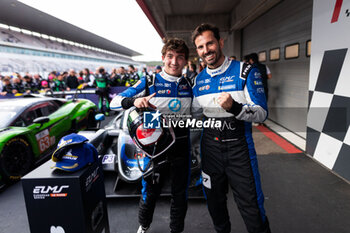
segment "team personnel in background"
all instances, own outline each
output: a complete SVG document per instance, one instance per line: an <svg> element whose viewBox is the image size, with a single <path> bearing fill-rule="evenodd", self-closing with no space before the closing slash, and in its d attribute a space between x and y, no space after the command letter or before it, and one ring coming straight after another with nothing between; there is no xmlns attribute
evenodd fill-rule
<svg viewBox="0 0 350 233"><path fill-rule="evenodd" d="M161 72L162 71L162 67L158 65L157 67L156 65L155 73L157 73L157 74Z"/></svg>
<svg viewBox="0 0 350 233"><path fill-rule="evenodd" d="M56 80L54 81L55 85L54 86L53 91L66 91L64 90L68 89L66 83L65 84L63 75L58 75Z"/></svg>
<svg viewBox="0 0 350 233"><path fill-rule="evenodd" d="M88 68L84 68L82 72L83 72L83 79L84 81L83 88L86 87L93 87L94 85L95 78L94 75L91 74L89 69Z"/></svg>
<svg viewBox="0 0 350 233"><path fill-rule="evenodd" d="M120 80L120 77L119 72L117 68L113 68L111 73L110 76L110 83L112 87L117 86L118 86L118 80Z"/></svg>
<svg viewBox="0 0 350 233"><path fill-rule="evenodd" d="M34 77L33 81L36 85L38 90L42 89L41 88L41 83L43 80L43 78L38 74L34 74L33 79Z"/></svg>
<svg viewBox="0 0 350 233"><path fill-rule="evenodd" d="M253 53L249 55L249 62L253 67L257 67L259 70L261 74L263 84L264 88L265 96L266 96L266 100L268 100L268 79L271 79L272 77L272 76L271 72L267 65L260 63L258 58L258 54L257 53Z"/></svg>
<svg viewBox="0 0 350 233"><path fill-rule="evenodd" d="M51 90L51 87L50 89L48 81L44 80L41 81L40 89L38 90L45 92Z"/></svg>
<svg viewBox="0 0 350 233"><path fill-rule="evenodd" d="M188 78L191 82L192 84L193 82L195 77L198 75L197 70L196 64L192 63L191 63L189 67Z"/></svg>
<svg viewBox="0 0 350 233"><path fill-rule="evenodd" d="M8 94L12 94L13 88L12 83L11 85L10 77L6 76L5 76L2 81L3 84L1 93L0 93L3 97L4 96Z"/></svg>
<svg viewBox="0 0 350 233"><path fill-rule="evenodd" d="M126 83L129 77L124 67L123 66L118 69L119 71L119 76L117 80L117 86L126 86Z"/></svg>
<svg viewBox="0 0 350 233"><path fill-rule="evenodd" d="M247 55L243 56L243 63L247 64L251 64L249 63L250 57L250 55Z"/></svg>
<svg viewBox="0 0 350 233"><path fill-rule="evenodd" d="M200 72L206 68L206 65L204 61L203 62L201 58L200 61L199 68L199 72Z"/></svg>
<svg viewBox="0 0 350 233"><path fill-rule="evenodd" d="M230 56L230 60L237 60L236 56Z"/></svg>
<svg viewBox="0 0 350 233"><path fill-rule="evenodd" d="M99 97L98 106L99 111L104 113L105 115L109 115L110 106L109 101L109 90L110 82L108 74L105 71L104 66L103 68L102 66L97 69L97 73L95 79L95 84L97 88L96 91L96 93ZM105 102L105 107L104 105Z"/></svg>
<svg viewBox="0 0 350 233"><path fill-rule="evenodd" d="M65 73L62 74L66 81L67 90L74 89L76 89L79 85L78 78L76 76L76 72L72 69L69 70L69 74L65 79Z"/></svg>
<svg viewBox="0 0 350 233"><path fill-rule="evenodd" d="M142 70L142 76L140 77L144 77L150 74L147 72L147 68L145 66Z"/></svg>
<svg viewBox="0 0 350 233"><path fill-rule="evenodd" d="M162 49L162 58L164 65L164 70L154 76L149 80L145 77L113 99L111 105L112 110L126 109L134 106L138 108L153 107L156 105L157 109L163 114L173 115L177 114L184 115L190 114L190 108L192 100L192 95L190 83L182 75L182 70L188 60L189 52L188 48L184 41L180 39L167 39ZM184 231L184 221L187 210L187 189L189 180L190 160L189 130L182 128L174 128L176 138L175 143L165 152L169 162L169 167L163 168L160 172L160 177L159 182L153 182L152 178L144 178L142 182L142 195L139 206L139 220L140 226L137 232L142 233L146 232L149 228L151 224L156 203L161 191L162 186L166 175L164 172L170 171L171 185L170 229L172 233ZM149 159L145 157L144 166L148 163Z"/></svg>
<svg viewBox="0 0 350 233"><path fill-rule="evenodd" d="M31 75L27 74L24 76L24 80L25 82L23 84L24 88L24 91L27 93L34 93L38 91L37 85L33 82L33 79Z"/></svg>
<svg viewBox="0 0 350 233"><path fill-rule="evenodd" d="M129 65L128 67L129 69L129 73L128 80L126 85L128 86L132 86L133 85L139 80L140 80L140 78L133 65Z"/></svg>
<svg viewBox="0 0 350 233"><path fill-rule="evenodd" d="M192 39L200 58L207 64L207 68L202 71L196 78L193 88L194 101L193 103L194 109L201 107L205 118L213 118L222 121L222 128L205 128L202 135L201 146L203 187L207 198L207 205L214 224L215 230L220 233L227 233L231 231L231 226L226 202L227 201L228 183L232 189L235 200L249 233L269 233L270 229L263 205L264 199L261 187L256 154L252 136L251 122L263 122L267 116L267 105L259 70L241 62L227 59L222 52L224 41L220 37L218 28L209 24L201 24L193 31Z"/></svg>
<svg viewBox="0 0 350 233"><path fill-rule="evenodd" d="M22 82L21 77L20 75L16 76L12 79L13 84L12 82L12 85L13 86L12 93L15 94L20 93L24 93L25 91L24 86Z"/></svg>

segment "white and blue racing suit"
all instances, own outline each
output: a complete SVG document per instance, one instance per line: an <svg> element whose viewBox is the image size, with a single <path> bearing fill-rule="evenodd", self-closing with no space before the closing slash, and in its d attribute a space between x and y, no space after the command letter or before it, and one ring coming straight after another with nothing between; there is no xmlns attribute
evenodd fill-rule
<svg viewBox="0 0 350 233"><path fill-rule="evenodd" d="M160 181L154 184L152 180L142 179L142 196L140 200L139 218L139 222L142 226L147 227L151 224L155 207L156 201L160 194L164 181L168 171L171 179L171 197L170 226L171 232L182 232L184 228L184 220L187 209L187 188L189 183L190 169L190 152L189 129L176 128L174 129L176 140L172 147L165 153L170 162L167 167L160 168ZM133 86L121 93L112 100L111 105L112 110L126 109L132 106L135 98L156 93L156 95L148 101L156 107L164 115L190 115L192 99L192 90L189 82L184 78L175 77L169 75L163 71L162 73L156 74L151 83L144 76ZM147 162L143 164L146 166Z"/></svg>
<svg viewBox="0 0 350 233"><path fill-rule="evenodd" d="M227 208L226 197L228 190L227 181L232 189L236 203L243 218L249 233L266 233L270 231L263 204L265 198L262 193L256 153L252 136L251 122L262 122L268 117L267 105L261 76L257 68L251 66L238 61L230 61L226 57L224 63L216 69L205 68L195 79L193 89L194 100L193 104L194 108L202 108L204 118L214 118L222 123L220 128L207 128L203 129L201 142L202 172L203 184L210 214L217 232L224 233L232 231ZM231 109L227 111L219 105L218 98L223 91L230 94L234 101Z"/></svg>

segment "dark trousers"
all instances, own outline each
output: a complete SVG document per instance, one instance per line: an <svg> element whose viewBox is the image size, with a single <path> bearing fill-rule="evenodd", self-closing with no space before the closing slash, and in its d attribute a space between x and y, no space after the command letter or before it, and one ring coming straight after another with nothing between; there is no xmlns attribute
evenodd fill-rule
<svg viewBox="0 0 350 233"><path fill-rule="evenodd" d="M171 197L170 220L170 226L171 232L182 232L184 228L184 221L187 210L187 190L189 182L190 168L190 155L188 138L176 140L175 144L166 152L171 162L168 163L164 166L159 168L159 182L154 183L151 175L142 180L142 195L139 204L139 223L145 227L150 226L152 220L156 202L161 192L165 179L171 178Z"/></svg>
<svg viewBox="0 0 350 233"><path fill-rule="evenodd" d="M202 165L202 171L204 191L207 199L208 208L214 224L215 230L219 233L227 233L231 231L231 226L227 206L227 200L228 184L232 189L234 198L249 233L268 233L270 230L263 205L264 197L260 185L260 178L258 170L254 144L252 150L248 149L248 144L245 137L237 138L233 140L228 140L222 139L214 133L204 131L201 143Z"/></svg>

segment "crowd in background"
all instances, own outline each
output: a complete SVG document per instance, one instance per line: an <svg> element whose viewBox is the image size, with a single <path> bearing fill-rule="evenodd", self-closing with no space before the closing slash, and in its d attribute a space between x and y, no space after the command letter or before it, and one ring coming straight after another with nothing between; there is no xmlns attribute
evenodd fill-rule
<svg viewBox="0 0 350 233"><path fill-rule="evenodd" d="M110 87L119 86L133 86L142 76L150 75L161 72L163 67L157 65L154 70L152 69L143 68L139 70L132 65L128 65L127 69L123 66L113 69L110 73L103 69L103 72L99 66L94 72L86 68L78 72L72 69L65 71L53 71L46 77L36 74L27 73L22 76L18 72L10 76L0 76L0 94L4 96L8 94L34 93L52 91L67 91L79 88L97 88L96 78L100 76L107 77L108 82L106 85ZM243 57L244 62L257 65L262 70L265 92L268 93L267 84L267 79L271 79L271 72L267 66L259 63L257 53L253 53ZM205 65L200 59L198 65L191 61L184 67L183 75L193 82L198 73L202 71L205 67ZM236 60L236 56L231 56L229 59Z"/></svg>
<svg viewBox="0 0 350 233"><path fill-rule="evenodd" d="M0 93L3 97L8 94L35 93L51 91L67 91L78 88L93 88L97 87L96 78L103 76L107 77L109 87L118 86L132 86L142 77L148 74L161 71L161 67L157 66L155 70L147 71L147 68L144 68L140 71L131 64L127 68L121 67L113 69L110 73L100 67L93 72L86 68L78 72L73 69L66 71L51 71L47 77L43 77L38 74L25 73L23 76L18 73L14 73L10 76L4 76L0 75Z"/></svg>

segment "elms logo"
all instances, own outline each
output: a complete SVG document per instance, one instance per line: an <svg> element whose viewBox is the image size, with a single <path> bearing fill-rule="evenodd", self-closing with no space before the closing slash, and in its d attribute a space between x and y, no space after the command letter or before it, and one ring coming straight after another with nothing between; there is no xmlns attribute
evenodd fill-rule
<svg viewBox="0 0 350 233"><path fill-rule="evenodd" d="M69 185L63 185L59 186L55 185L57 186L35 186L33 190L33 198L36 199L54 198L61 197L67 197L68 193L66 191L62 191L65 189L69 189Z"/></svg>
<svg viewBox="0 0 350 233"><path fill-rule="evenodd" d="M156 112L144 112L144 123L143 127L146 129L153 129L160 128L160 118L161 114L158 109Z"/></svg>

